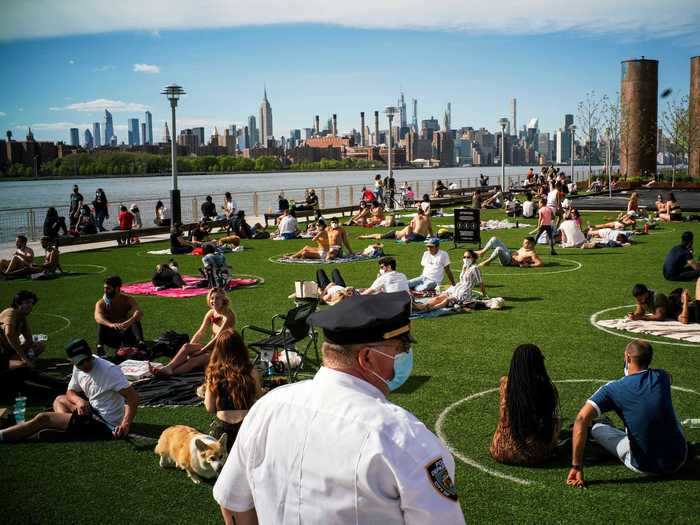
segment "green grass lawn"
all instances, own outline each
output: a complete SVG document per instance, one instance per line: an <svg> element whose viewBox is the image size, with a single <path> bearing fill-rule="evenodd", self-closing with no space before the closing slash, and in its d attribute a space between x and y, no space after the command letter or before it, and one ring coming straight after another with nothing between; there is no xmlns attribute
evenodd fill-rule
<svg viewBox="0 0 700 525"><path fill-rule="evenodd" d="M545 256L545 269L502 268L497 262L483 271L489 295L505 297L506 308L414 322L415 366L412 379L390 398L410 411L434 430L438 417L448 406L473 394L497 388L499 377L506 374L514 347L524 342L536 343L545 354L547 367L553 381L586 380L557 383L566 428L585 399L601 384L593 381L621 377L625 339L591 327L590 316L601 310L631 304L630 288L639 281L666 293L676 286L663 280L660 267L665 253L687 228L700 237L700 226L669 226L640 238L629 248L595 250L561 249L559 257ZM642 479L613 461L585 468L590 487L581 491L565 486L567 459L536 469L498 465L488 455L488 446L498 418L497 391L460 403L444 419L443 434L459 455L498 473L530 482L526 485L492 475L457 459L456 483L465 515L469 523L697 523L700 512L700 463L697 459L673 480ZM0 446L0 507L3 522L29 524L220 523L220 517L209 485L195 486L182 471L161 469L153 451L121 441L109 443L31 444ZM77 336L94 342L95 328L92 313L105 275L119 274L125 282L146 281L162 257L147 255L145 250L167 247L164 243L63 255L64 266L83 275L42 282L22 281L0 282L0 303L7 304L17 289L32 289L40 300L30 319L34 333L49 333L48 359L62 359L64 341ZM260 324L293 306L288 297L296 280L313 279L316 265L283 265L270 262L268 258L302 247L305 241L262 241L245 241L245 252L226 255L236 273L261 275L266 282L259 288L235 290L229 294L241 325ZM656 339L654 365L672 372L675 385L695 391L674 391L674 402L679 418L700 417L700 347L674 346ZM193 333L206 310L204 298L180 299L138 297L145 312L144 328L149 339L168 329ZM202 407L139 409L135 430L157 436L162 427L179 423L206 429L210 419ZM399 270L411 277L419 273L422 244L404 245L387 241L384 250L398 258ZM338 265L349 285L367 286L378 273L375 262ZM511 247L517 246L527 230L495 232ZM196 274L198 257L178 256L183 273ZM455 273L460 269L462 250L449 249ZM685 429L690 442L700 441L700 429ZM613 213L586 214L583 219L597 222ZM353 248L366 246L369 242L353 239ZM42 407L30 402L30 414ZM622 317L624 309L606 315ZM350 229L354 238L361 229ZM451 217L437 220L449 224ZM491 232L483 232L485 242Z"/></svg>

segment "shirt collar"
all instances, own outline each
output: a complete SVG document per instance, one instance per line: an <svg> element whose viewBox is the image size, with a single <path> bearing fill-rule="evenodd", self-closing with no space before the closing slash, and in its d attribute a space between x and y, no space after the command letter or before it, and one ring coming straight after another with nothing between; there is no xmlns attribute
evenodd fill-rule
<svg viewBox="0 0 700 525"><path fill-rule="evenodd" d="M318 371L313 380L325 385L336 385L350 388L357 391L361 391L370 396L382 400L386 398L383 392L369 382L345 372L327 367L323 366Z"/></svg>

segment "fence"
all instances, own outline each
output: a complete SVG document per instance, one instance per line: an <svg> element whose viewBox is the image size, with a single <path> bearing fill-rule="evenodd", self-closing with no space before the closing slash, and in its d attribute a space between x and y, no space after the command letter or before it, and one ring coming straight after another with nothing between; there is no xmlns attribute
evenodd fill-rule
<svg viewBox="0 0 700 525"><path fill-rule="evenodd" d="M43 222L48 206L17 209L0 209L0 244L11 242L17 234L26 235L29 240L39 240L43 232ZM252 219L261 217L264 213L276 210L278 206L278 195L282 192L289 201L303 202L306 188L293 188L291 189L258 191L232 194L237 209L242 209ZM359 202L363 184L317 187L316 191L321 209L351 205ZM109 229L115 228L119 207L122 203L128 207L132 204L138 205L144 226L152 224L155 217L155 207L158 199L124 199L120 202L111 202L109 208L109 217L103 225ZM201 217L200 207L207 195L187 195L181 197L181 213L183 222L194 222ZM436 180L416 180L408 182L417 198L426 193L432 193ZM455 179L444 179L445 184L455 184L461 188L477 187L479 183L478 177ZM588 168L578 167L575 171L575 178L578 183L588 182ZM520 185L526 179L526 175L509 175L507 179L507 186ZM69 209L67 205L55 206L60 216L67 217ZM220 195L215 197L218 206L222 204ZM163 202L169 207L168 199L164 195ZM490 180L491 184L498 181Z"/></svg>

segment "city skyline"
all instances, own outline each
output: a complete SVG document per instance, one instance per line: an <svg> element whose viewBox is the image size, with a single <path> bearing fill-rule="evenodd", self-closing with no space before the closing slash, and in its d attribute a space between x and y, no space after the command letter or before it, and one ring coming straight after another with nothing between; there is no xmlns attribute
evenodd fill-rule
<svg viewBox="0 0 700 525"><path fill-rule="evenodd" d="M538 118L541 130L556 133L564 113L576 113L576 104L591 90L613 97L619 89L621 60L643 56L660 60L659 87L673 89L673 98L688 93L687 57L700 54L699 40L682 25L673 26L657 11L657 29L652 33L640 22L616 33L604 28L595 29L584 20L575 27L554 26L550 32L535 20L536 8L524 22L532 28L509 33L500 27L486 33L489 18L484 15L485 31L477 32L456 29L440 31L430 24L422 29L397 27L374 29L317 24L269 25L193 29L176 27L169 29L167 19L157 32L120 27L118 33L106 26L98 39L57 23L60 37L37 38L0 22L0 52L7 58L0 65L8 89L0 101L0 127L22 137L29 126L38 140L70 140L70 128L91 129L109 109L119 143L128 142L128 120L151 112L156 126L147 135L162 138L170 107L160 93L165 84L176 81L188 90L178 107L178 129L204 127L207 138L216 126L222 130L233 124L242 129L250 114L260 119L260 102L265 87L274 112L275 138L287 134L279 130L304 129L315 115L337 115L339 134L360 128L360 112L370 115L402 97L418 105L417 121L434 117L442 122L448 101L451 105L450 125L498 130L498 119L511 117L511 99L517 99L518 122ZM698 19L698 7L685 10L686 22ZM288 54L279 55L280 44L294 42ZM246 43L253 40L262 43L253 50ZM9 21L20 7L11 4ZM686 2L671 2L671 11ZM382 112L380 127L385 130L387 124ZM220 49L231 49L236 52L223 54ZM263 131L263 122L257 121L257 129Z"/></svg>

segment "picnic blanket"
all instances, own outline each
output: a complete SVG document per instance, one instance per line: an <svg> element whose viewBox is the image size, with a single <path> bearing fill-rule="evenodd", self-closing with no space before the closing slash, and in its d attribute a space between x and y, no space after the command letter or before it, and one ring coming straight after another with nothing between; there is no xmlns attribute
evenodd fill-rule
<svg viewBox="0 0 700 525"><path fill-rule="evenodd" d="M196 390L204 381L204 373L201 371L197 371L169 377L156 377L135 382L132 385L139 396L139 406L150 406L150 407L199 405L203 401L196 395Z"/></svg>
<svg viewBox="0 0 700 525"><path fill-rule="evenodd" d="M456 314L466 312L461 308L446 307L427 311L412 311L410 316L410 320L423 319L433 318L438 317Z"/></svg>
<svg viewBox="0 0 700 525"><path fill-rule="evenodd" d="M149 362L138 360L128 359L119 364L119 367L129 381L137 381L151 376L149 368ZM163 364L153 362L155 363L151 363L154 368L160 368L164 366Z"/></svg>
<svg viewBox="0 0 700 525"><path fill-rule="evenodd" d="M244 246L240 245L236 247L231 247L226 245L217 247L217 251L223 253L235 253L244 251ZM168 249L157 250L153 250L147 251L148 254L153 255L172 255L171 251L168 247ZM195 255L202 256L202 253L193 253L191 252L183 255Z"/></svg>
<svg viewBox="0 0 700 525"><path fill-rule="evenodd" d="M187 298L204 295L208 293L209 289L206 285L202 286L200 284L204 280L200 277L188 276L182 276L187 286L183 288L171 288L158 290L150 281L123 285L122 292L135 295L150 295L173 298ZM230 279L226 289L229 290L240 287L255 285L264 281L262 279L254 276L240 276L235 278Z"/></svg>
<svg viewBox="0 0 700 525"><path fill-rule="evenodd" d="M168 249L156 250L151 250L147 252L148 254L155 255L172 255L171 252L170 248L166 248Z"/></svg>
<svg viewBox="0 0 700 525"><path fill-rule="evenodd" d="M629 320L624 318L622 319L601 320L595 321L599 326L618 330L664 337L687 342L700 343L700 324L695 323L689 324L683 324L677 321L651 321Z"/></svg>
<svg viewBox="0 0 700 525"><path fill-rule="evenodd" d="M351 256L346 256L332 259L329 261L318 259L293 259L287 254L286 254L272 260L276 262L287 264L339 264L370 260L379 258L379 256L367 256L360 254L354 254Z"/></svg>

